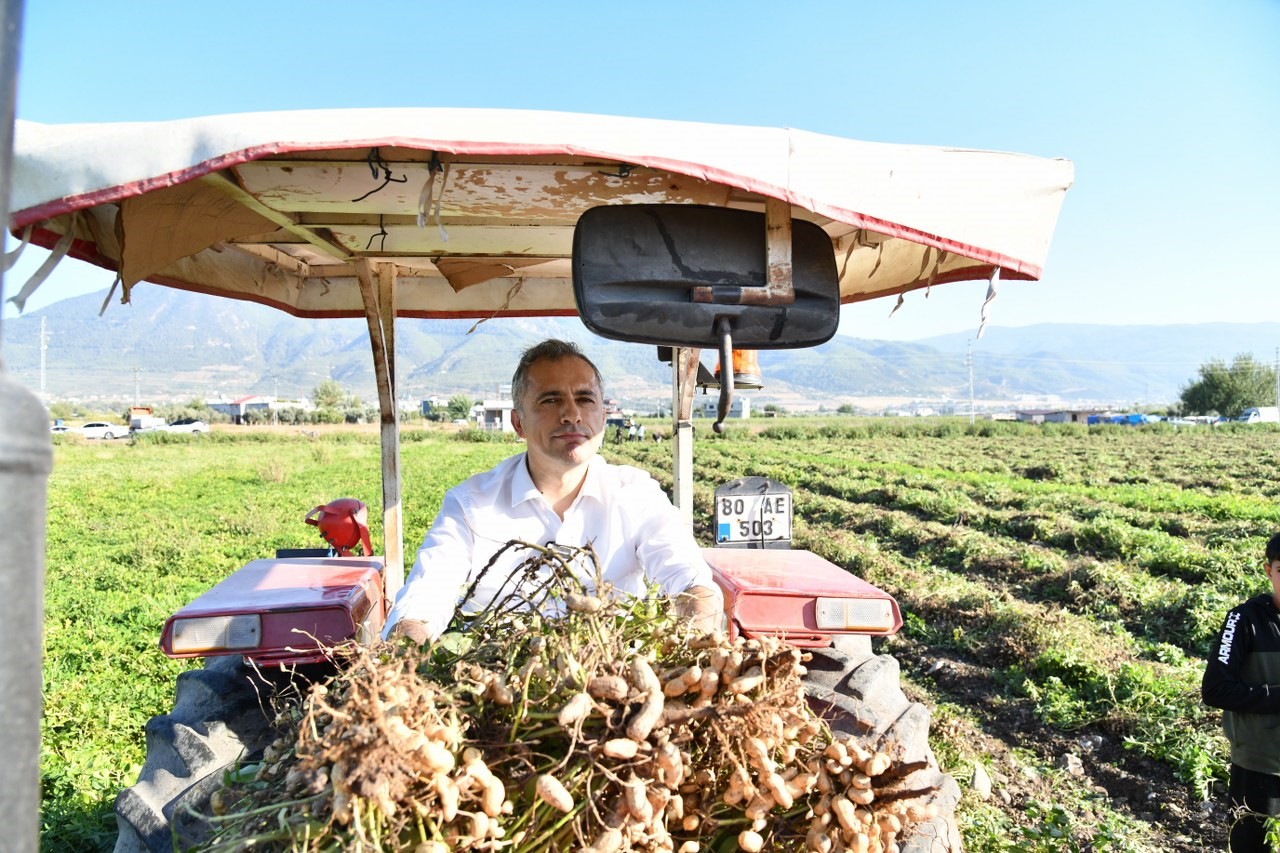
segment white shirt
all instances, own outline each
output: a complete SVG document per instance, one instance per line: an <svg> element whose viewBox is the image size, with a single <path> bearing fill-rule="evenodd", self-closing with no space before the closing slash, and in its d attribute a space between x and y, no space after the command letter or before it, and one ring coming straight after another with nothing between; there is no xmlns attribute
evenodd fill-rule
<svg viewBox="0 0 1280 853"><path fill-rule="evenodd" d="M592 543L599 558L603 579L622 594L643 595L650 581L671 597L697 585L720 593L687 524L649 473L633 467L612 465L598 455L591 460L581 490L561 520L535 487L522 452L450 489L417 554L416 560L388 615L383 638L398 620L408 618L425 622L432 637L442 634L466 589L508 540L579 547ZM484 573L468 603L467 611L481 611L494 600L513 571L535 554L527 549L512 548ZM593 568L575 563L573 569L589 591L594 587Z"/></svg>

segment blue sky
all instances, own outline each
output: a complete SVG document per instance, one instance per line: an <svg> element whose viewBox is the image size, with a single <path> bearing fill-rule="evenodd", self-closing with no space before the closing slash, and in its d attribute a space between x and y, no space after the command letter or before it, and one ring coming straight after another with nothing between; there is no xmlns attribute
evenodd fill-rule
<svg viewBox="0 0 1280 853"><path fill-rule="evenodd" d="M1126 2L807 2L489 3L185 2L28 0L17 114L43 123L150 120L219 113L302 108L378 106L459 106L549 109L745 124L789 126L866 140L993 149L1069 158L1076 163L1076 186L1068 193L1041 283L1007 283L993 307L992 325L1017 326L1050 322L1154 324L1274 320L1280 304L1280 274L1273 260L1280 211L1280 2L1265 0ZM847 308L840 331L860 337L906 339L976 329L985 284L961 284L913 294L890 320L891 299ZM46 282L27 309L108 286L110 277L69 260ZM6 296L14 293L39 260L32 256L6 277Z"/></svg>

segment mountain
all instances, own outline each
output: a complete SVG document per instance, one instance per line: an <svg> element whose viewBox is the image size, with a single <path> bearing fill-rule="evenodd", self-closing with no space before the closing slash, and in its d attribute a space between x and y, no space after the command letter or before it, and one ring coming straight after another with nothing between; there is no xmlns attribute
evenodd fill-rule
<svg viewBox="0 0 1280 853"><path fill-rule="evenodd" d="M44 389L49 398L148 401L232 398L253 395L304 397L329 377L366 401L377 398L364 320L300 320L272 308L150 285L137 286L130 305L111 304L100 317L103 293L69 299L3 323L3 355L6 369L30 388L40 389L41 327L45 329ZM1043 399L1127 404L1173 400L1204 361L1249 352L1269 363L1280 334L1280 323L1216 324L1170 326L1123 326L1048 324L1016 328L990 326L980 341L959 333L910 342L874 340L839 335L821 347L758 354L767 388L751 394L754 406L775 400L791 408L811 408L871 397L967 401L972 361L974 398L1001 401ZM654 347L604 340L590 334L577 318L522 318L478 323L468 320L401 320L396 324L400 394L408 400L459 393L482 398L508 382L520 349L553 335L580 342L606 376L608 395L634 404L666 402L671 369L656 359ZM704 363L712 368L716 356L704 353Z"/></svg>

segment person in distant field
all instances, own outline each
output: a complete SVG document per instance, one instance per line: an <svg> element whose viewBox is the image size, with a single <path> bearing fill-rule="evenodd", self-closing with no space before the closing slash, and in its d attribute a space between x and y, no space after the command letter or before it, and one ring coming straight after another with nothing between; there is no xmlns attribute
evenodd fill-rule
<svg viewBox="0 0 1280 853"><path fill-rule="evenodd" d="M492 603L513 571L530 555L526 549L509 549L485 572L490 560L510 540L577 547L593 545L604 580L620 594L642 595L651 582L675 601L676 612L704 633L720 627L723 599L689 527L649 473L630 466L612 465L597 454L606 431L601 373L573 343L549 339L524 351L512 380L512 426L526 442L526 450L450 489L418 552L416 560L387 617L383 638L404 635L421 644L444 633L459 602L465 612L478 613ZM575 562L574 569L588 590L594 589L594 576ZM474 580L475 588L466 602L459 601Z"/></svg>
<svg viewBox="0 0 1280 853"><path fill-rule="evenodd" d="M642 423L637 426L637 432L636 437L638 442L643 442L645 438L645 427Z"/></svg>
<svg viewBox="0 0 1280 853"><path fill-rule="evenodd" d="M1275 534L1265 545L1264 570L1271 584L1271 591L1254 597L1230 610L1211 650L1202 684L1202 700L1208 705L1223 709L1223 727L1230 744L1229 800L1233 811L1229 842L1232 853L1269 853L1273 848L1266 842L1266 814L1280 819L1280 533ZM1242 805L1246 811L1236 820L1235 810Z"/></svg>
<svg viewBox="0 0 1280 853"><path fill-rule="evenodd" d="M637 432L637 424L633 421L628 421L628 441L632 442L636 440Z"/></svg>

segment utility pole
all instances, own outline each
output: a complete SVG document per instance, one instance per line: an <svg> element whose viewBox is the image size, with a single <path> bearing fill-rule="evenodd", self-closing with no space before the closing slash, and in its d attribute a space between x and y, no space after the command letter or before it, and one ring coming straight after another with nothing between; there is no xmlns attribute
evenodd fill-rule
<svg viewBox="0 0 1280 853"><path fill-rule="evenodd" d="M972 353L971 349L972 342L967 340L966 347L966 364L968 372L969 394L969 401L970 405L969 420L970 425L975 424L975 413L974 390Z"/></svg>
<svg viewBox="0 0 1280 853"><path fill-rule="evenodd" d="M1280 408L1280 347L1277 347L1275 359L1275 375L1276 397L1276 405Z"/></svg>
<svg viewBox="0 0 1280 853"><path fill-rule="evenodd" d="M48 399L46 393L46 354L48 346L48 335L46 329L46 325L47 317L41 316L40 343L40 363L39 386L39 396L43 402L48 403Z"/></svg>
<svg viewBox="0 0 1280 853"><path fill-rule="evenodd" d="M140 368L133 367L134 381L133 406L138 406L139 402L139 380Z"/></svg>

